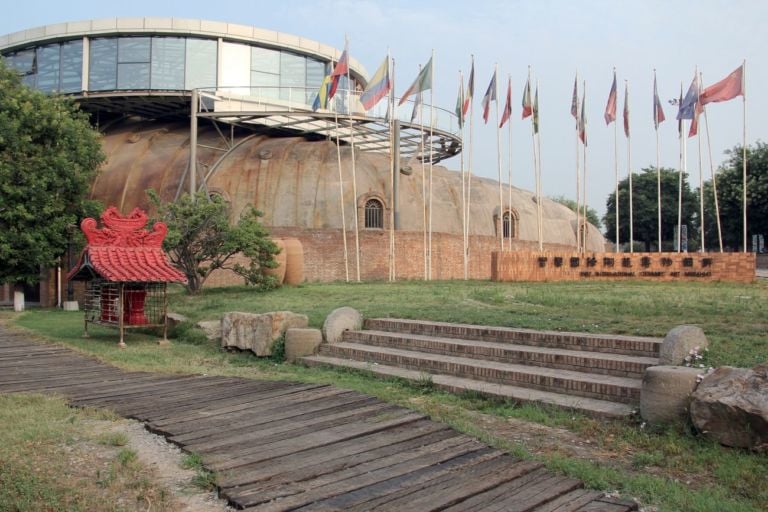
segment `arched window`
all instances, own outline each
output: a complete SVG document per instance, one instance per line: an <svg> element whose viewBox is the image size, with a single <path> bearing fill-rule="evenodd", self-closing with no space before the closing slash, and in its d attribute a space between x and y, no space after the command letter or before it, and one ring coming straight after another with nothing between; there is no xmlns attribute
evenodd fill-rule
<svg viewBox="0 0 768 512"><path fill-rule="evenodd" d="M377 199L370 199L366 201L364 209L364 227L374 229L383 229L384 225L384 210L382 202Z"/></svg>
<svg viewBox="0 0 768 512"><path fill-rule="evenodd" d="M503 238L508 239L516 239L518 236L518 217L517 212L513 209L508 209L503 212L500 224L498 216L495 216L496 226L496 230L501 229Z"/></svg>

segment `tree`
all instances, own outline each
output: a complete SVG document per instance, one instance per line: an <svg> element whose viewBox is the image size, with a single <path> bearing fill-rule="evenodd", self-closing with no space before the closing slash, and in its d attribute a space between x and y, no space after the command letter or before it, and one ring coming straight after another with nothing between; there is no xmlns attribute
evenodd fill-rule
<svg viewBox="0 0 768 512"><path fill-rule="evenodd" d="M658 203L657 172L655 167L641 169L641 173L633 174L633 236L635 240L643 243L647 252L658 246ZM662 241L669 241L664 248L670 251L674 244L674 231L678 224L678 203L679 171L667 168L661 168ZM691 190L687 180L687 175L684 175L682 193L682 223L687 225L689 240L689 249L695 248L695 244L690 246L690 241L696 238L698 222L697 215L699 202L696 196ZM629 180L626 178L619 182L620 207L619 218L620 216L619 236L622 241L629 242ZM609 195L606 204L606 213L603 219L606 227L606 237L615 244L616 221L615 192Z"/></svg>
<svg viewBox="0 0 768 512"><path fill-rule="evenodd" d="M743 184L743 151L742 146L737 146L726 152L727 159L720 167L717 174L717 187L721 226L724 246L735 250L743 249ZM768 237L768 144L758 141L754 146L747 146L747 207L748 249L751 248L751 235L758 233ZM705 240L707 248L711 250L719 250L712 181L711 180L704 183L705 211Z"/></svg>
<svg viewBox="0 0 768 512"><path fill-rule="evenodd" d="M52 267L67 248L67 228L88 214L88 202L85 198L91 182L104 158L102 152L98 133L91 128L87 116L70 101L59 97L50 97L23 85L18 74L7 68L0 58L0 263L0 283L37 282L41 267Z"/></svg>
<svg viewBox="0 0 768 512"><path fill-rule="evenodd" d="M228 205L219 195L209 196L204 192L198 192L193 200L189 194L184 194L176 203L163 203L155 191L149 189L148 196L157 209L157 216L168 225L168 232L163 245L169 254L171 262L185 273L188 280L187 289L192 294L201 293L204 282L214 270L221 269L230 270L244 277L247 283L263 291L279 286L274 277L266 274L265 270L278 266L273 256L279 253L279 248L268 238L269 234L258 219L262 213L252 208L247 209L233 226L229 221L230 214ZM250 260L250 264L245 266L235 261L234 256L240 253Z"/></svg>
<svg viewBox="0 0 768 512"><path fill-rule="evenodd" d="M575 201L564 196L551 197L550 199L567 207L575 213L577 209L577 205ZM590 223L599 229L601 228L601 222L599 217L597 211L587 205L587 219L589 223Z"/></svg>

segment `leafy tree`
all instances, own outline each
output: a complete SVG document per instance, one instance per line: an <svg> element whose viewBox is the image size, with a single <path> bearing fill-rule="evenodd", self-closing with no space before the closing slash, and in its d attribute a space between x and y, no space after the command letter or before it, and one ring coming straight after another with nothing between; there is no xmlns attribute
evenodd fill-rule
<svg viewBox="0 0 768 512"><path fill-rule="evenodd" d="M188 280L187 289L192 294L201 293L204 282L214 270L221 269L230 270L244 277L247 283L263 291L279 286L274 277L266 274L264 270L278 266L273 256L279 253L279 248L269 239L267 231L258 219L263 214L251 207L243 213L233 226L229 221L229 205L219 196L209 196L204 192L198 192L193 200L189 194L184 194L176 203L163 203L155 191L149 189L148 194L160 218L168 225L168 232L163 245L168 252L172 263L185 273ZM247 267L236 262L233 257L240 253L251 260Z"/></svg>
<svg viewBox="0 0 768 512"><path fill-rule="evenodd" d="M717 187L721 226L724 247L736 250L743 249L743 184L743 153L742 146L737 146L726 152L727 159L720 167L717 174ZM747 146L747 207L748 249L751 250L751 234L762 234L768 238L768 144L758 141L754 146ZM704 183L705 211L705 240L707 248L711 250L719 250L712 181L711 180Z"/></svg>
<svg viewBox="0 0 768 512"><path fill-rule="evenodd" d="M89 201L84 200L91 182L104 158L102 152L98 133L91 128L87 116L71 102L59 97L50 97L23 85L18 74L7 68L0 58L0 263L0 283L33 282L38 280L41 266L54 266L58 258L65 252L67 244L67 227L86 215Z"/></svg>
<svg viewBox="0 0 768 512"><path fill-rule="evenodd" d="M574 212L578 211L576 201L573 200L564 196L551 197L550 199L567 207ZM601 222L599 217L597 211L587 205L587 219L589 223L590 223L599 229L601 228Z"/></svg>
<svg viewBox="0 0 768 512"><path fill-rule="evenodd" d="M640 173L633 174L633 236L635 240L643 243L647 252L658 245L658 207L657 176L656 167L642 169ZM674 243L674 230L678 223L678 201L679 171L661 167L662 244L670 251ZM691 245L692 239L697 238L698 221L697 216L699 200L692 191L684 174L682 192L682 223L688 225L689 249L695 249L695 244ZM625 242L629 242L629 179L626 178L619 183L620 207L620 217L619 236ZM606 205L606 213L603 219L606 227L606 237L615 243L616 221L615 192L609 195Z"/></svg>

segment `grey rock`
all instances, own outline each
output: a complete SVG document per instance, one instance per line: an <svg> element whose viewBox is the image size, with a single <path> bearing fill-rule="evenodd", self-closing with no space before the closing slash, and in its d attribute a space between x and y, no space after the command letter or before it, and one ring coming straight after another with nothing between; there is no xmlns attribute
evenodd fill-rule
<svg viewBox="0 0 768 512"><path fill-rule="evenodd" d="M168 312L166 315L167 324L170 329L177 326L181 323L189 321L187 317L178 313Z"/></svg>
<svg viewBox="0 0 768 512"><path fill-rule="evenodd" d="M708 345L708 341L703 331L700 327L689 325L680 325L670 330L664 339L660 348L659 361L660 365L669 365L673 366L685 364L685 358L691 356L691 351L703 351Z"/></svg>
<svg viewBox="0 0 768 512"><path fill-rule="evenodd" d="M697 385L702 370L679 366L657 366L647 368L643 376L641 389L640 410L641 417L650 423L657 424L674 422L684 420L688 415L691 396Z"/></svg>
<svg viewBox="0 0 768 512"><path fill-rule="evenodd" d="M691 404L691 418L697 429L707 436L727 446L746 448L762 452L768 451L768 365L764 364L750 369L727 367L720 367L704 378L695 392Z"/></svg>
<svg viewBox="0 0 768 512"><path fill-rule="evenodd" d="M214 341L221 341L222 332L221 321L219 320L212 320L210 321L201 321L196 323L195 326L203 330L209 340Z"/></svg>
<svg viewBox="0 0 768 512"><path fill-rule="evenodd" d="M308 316L285 311L258 314L237 312L226 313L221 320L222 329L221 338L223 347L234 347L244 350L250 350L259 356L268 356L272 354L272 349L276 340L280 338L290 327L302 328L308 326Z"/></svg>
<svg viewBox="0 0 768 512"><path fill-rule="evenodd" d="M285 353L287 362L295 362L296 358L316 354L322 341L322 334L319 329L299 328L291 328L286 331L285 338Z"/></svg>
<svg viewBox="0 0 768 512"><path fill-rule="evenodd" d="M350 307L341 307L332 311L327 317L323 325L322 332L324 340L329 343L336 343L340 342L344 331L349 330L358 330L362 328L363 318L360 312Z"/></svg>

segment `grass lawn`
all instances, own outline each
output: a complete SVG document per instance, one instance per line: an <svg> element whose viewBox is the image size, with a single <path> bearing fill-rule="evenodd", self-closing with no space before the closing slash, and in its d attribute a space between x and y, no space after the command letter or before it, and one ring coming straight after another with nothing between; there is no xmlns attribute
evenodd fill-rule
<svg viewBox="0 0 768 512"><path fill-rule="evenodd" d="M768 511L768 456L721 447L692 434L689 425L652 430L633 421L598 421L559 410L494 401L471 396L456 396L431 389L427 382L419 384L377 380L354 372L304 368L241 354L224 353L187 327L179 330L179 336L170 347L158 347L151 337L130 333L126 351L116 349L116 332L94 327L91 339L82 339L82 314L38 309L14 318L16 324L125 368L167 372L235 375L250 378L321 382L358 390L419 411L522 457L542 460L549 468L584 480L588 486L608 491L616 490L663 510L700 511ZM579 283L502 284L487 282L407 282L399 283L305 285L261 294L247 288L209 290L195 298L176 290L171 297L171 309L195 320L216 319L225 311L263 312L285 309L309 315L311 325L319 327L329 311L344 304L358 308L366 317L385 316L546 329L662 336L672 327L683 323L701 325L710 340L709 364L751 366L768 360L768 307L768 282L742 285L723 284ZM537 444L506 435L512 424L522 425L522 431L545 429L545 442ZM590 448L582 454L564 445L564 440Z"/></svg>

